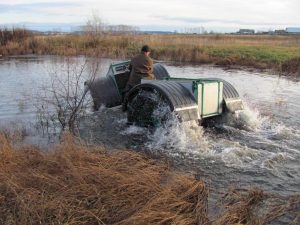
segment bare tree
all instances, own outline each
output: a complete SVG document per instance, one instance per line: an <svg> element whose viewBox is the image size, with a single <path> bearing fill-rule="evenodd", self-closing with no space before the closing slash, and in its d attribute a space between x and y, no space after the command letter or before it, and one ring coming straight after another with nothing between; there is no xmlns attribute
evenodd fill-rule
<svg viewBox="0 0 300 225"><path fill-rule="evenodd" d="M91 100L87 95L89 87L84 85L85 81L88 80L87 86L93 82L99 69L99 62L96 58L92 59L84 59L84 62L78 64L78 59L66 58L65 62L57 68L49 72L50 77L48 86L44 87L42 93L38 96L39 102L37 105L38 119L40 127L48 133L50 128L55 132L56 132L58 126L61 131L69 130L73 135L78 135L78 125L79 121L86 113L91 104Z"/></svg>
<svg viewBox="0 0 300 225"><path fill-rule="evenodd" d="M104 24L101 18L97 12L95 11L93 11L92 14L88 19L85 26L84 27L84 31L88 34L92 36L96 36L102 34L104 28Z"/></svg>

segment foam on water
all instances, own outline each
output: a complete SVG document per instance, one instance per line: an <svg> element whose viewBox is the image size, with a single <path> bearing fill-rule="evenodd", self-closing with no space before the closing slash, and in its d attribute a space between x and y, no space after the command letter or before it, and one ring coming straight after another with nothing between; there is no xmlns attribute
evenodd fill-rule
<svg viewBox="0 0 300 225"><path fill-rule="evenodd" d="M262 168L272 169L276 169L276 167L285 164L294 159L293 154L300 154L299 150L295 149L290 145L292 139L296 140L295 146L299 145L299 131L295 128L286 126L274 120L270 117L260 115L259 111L246 106L245 110L231 115L226 115L226 122L222 127L230 133L230 141L227 136L218 141L214 146L218 146L220 150L217 153L225 164L230 166L249 167L258 166Z"/></svg>
<svg viewBox="0 0 300 225"><path fill-rule="evenodd" d="M126 130L121 131L121 134L124 135L139 134L146 134L148 133L148 129L146 128L133 125L130 126L125 129ZM123 119L121 122L120 120L120 123L124 121Z"/></svg>

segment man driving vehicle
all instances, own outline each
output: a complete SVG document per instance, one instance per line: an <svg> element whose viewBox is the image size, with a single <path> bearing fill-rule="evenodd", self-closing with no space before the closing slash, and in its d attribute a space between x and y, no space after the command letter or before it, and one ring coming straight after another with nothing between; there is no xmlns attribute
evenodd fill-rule
<svg viewBox="0 0 300 225"><path fill-rule="evenodd" d="M122 107L124 112L127 109L126 104L126 94L135 86L141 83L141 79L147 79L151 80L155 79L155 77L153 73L153 61L150 57L150 49L148 45L144 45L141 49L141 52L133 58L132 59L129 66L130 73L128 81L126 85L125 91L123 93L123 100Z"/></svg>
<svg viewBox="0 0 300 225"><path fill-rule="evenodd" d="M141 53L132 58L129 68L131 72L130 73L129 79L127 83L126 90L128 91L136 85L141 83L141 79L147 79L151 80L155 79L155 77L153 73L153 61L150 57L150 49L148 45L144 45L141 49Z"/></svg>

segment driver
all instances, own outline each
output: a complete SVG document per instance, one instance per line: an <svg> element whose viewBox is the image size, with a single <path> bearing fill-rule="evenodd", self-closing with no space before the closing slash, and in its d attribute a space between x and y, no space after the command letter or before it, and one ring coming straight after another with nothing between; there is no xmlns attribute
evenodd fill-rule
<svg viewBox="0 0 300 225"><path fill-rule="evenodd" d="M141 83L141 79L147 79L151 80L155 79L155 77L153 73L153 61L150 57L150 49L148 45L144 45L141 49L141 53L132 58L129 68L131 72L130 73L129 79L126 86L126 90L128 91L136 85Z"/></svg>

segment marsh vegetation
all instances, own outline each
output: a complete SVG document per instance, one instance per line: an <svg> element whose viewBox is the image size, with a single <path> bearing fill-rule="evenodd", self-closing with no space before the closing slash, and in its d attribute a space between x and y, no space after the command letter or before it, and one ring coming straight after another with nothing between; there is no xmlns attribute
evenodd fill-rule
<svg viewBox="0 0 300 225"><path fill-rule="evenodd" d="M103 57L116 58L129 58L138 52L141 46L145 43L149 44L153 48L152 55L154 59L181 62L185 62L205 64L214 64L233 67L236 66L244 66L261 69L272 69L278 72L298 76L300 72L300 36L256 35L224 35L220 34L210 35L178 34L149 35L132 33L91 33L77 34L49 35L33 34L28 31L20 29L12 30L0 30L0 55L35 54L74 55L95 55Z"/></svg>

